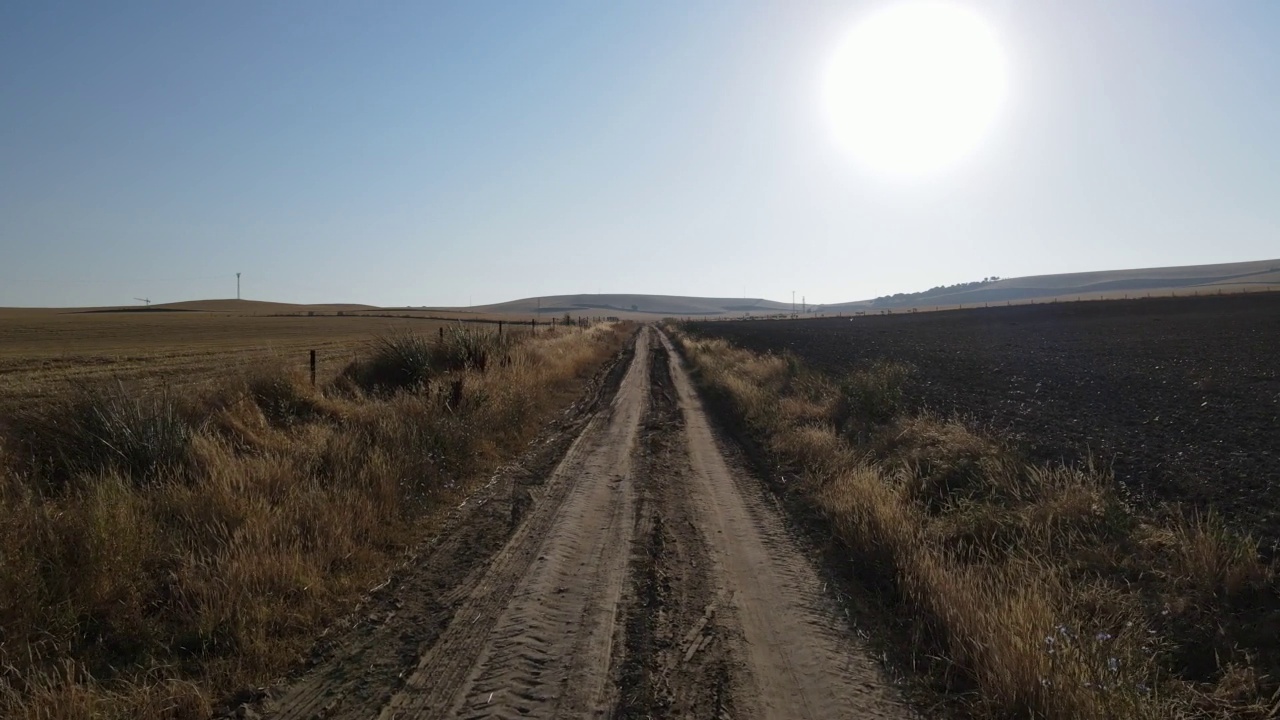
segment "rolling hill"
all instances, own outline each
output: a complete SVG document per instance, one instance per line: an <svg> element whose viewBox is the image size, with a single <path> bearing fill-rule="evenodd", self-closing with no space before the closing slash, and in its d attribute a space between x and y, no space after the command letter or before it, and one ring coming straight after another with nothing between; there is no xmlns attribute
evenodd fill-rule
<svg viewBox="0 0 1280 720"><path fill-rule="evenodd" d="M151 308L160 309L212 312L225 312L243 314L276 314L306 312L328 312L370 310L377 309L373 306L358 304L300 304L230 299L213 299L209 300L186 301L152 305Z"/></svg>
<svg viewBox="0 0 1280 720"><path fill-rule="evenodd" d="M1158 295L1223 292L1238 292L1246 290L1280 289L1280 259L1251 262L1090 272L1020 277L942 287L915 293L904 293L867 300L817 306L813 310L824 313L919 307L946 307L984 303L1022 302L1055 299L1098 299L1146 294Z"/></svg>
<svg viewBox="0 0 1280 720"><path fill-rule="evenodd" d="M825 314L918 308L922 310L989 303L1041 302L1050 300L1098 299L1158 295L1273 290L1280 291L1280 259L1237 263L1119 270L990 279L864 300L808 306L808 312ZM359 304L301 304L229 299L196 300L141 306L93 308L0 308L0 314L15 312L153 312L180 311L245 315L292 315L318 314L388 315L442 319L529 319L535 316L614 316L626 319L647 320L665 317L734 317L790 314L792 304L757 298L722 298L637 294L578 294L532 297L473 307L381 307Z"/></svg>
<svg viewBox="0 0 1280 720"><path fill-rule="evenodd" d="M633 294L580 294L527 298L496 304L468 308L471 312L488 314L541 315L559 315L567 312L574 315L659 316L705 316L757 314L771 314L790 311L790 304L760 299L736 298L718 298ZM459 311L463 308L435 308L439 310Z"/></svg>

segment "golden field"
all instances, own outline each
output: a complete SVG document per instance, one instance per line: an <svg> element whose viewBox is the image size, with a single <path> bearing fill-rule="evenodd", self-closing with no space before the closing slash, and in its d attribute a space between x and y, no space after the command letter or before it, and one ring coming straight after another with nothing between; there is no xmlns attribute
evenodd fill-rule
<svg viewBox="0 0 1280 720"><path fill-rule="evenodd" d="M249 371L262 364L306 370L312 348L318 352L318 376L329 377L346 365L377 336L405 331L430 334L455 321L364 315L299 314L295 306L281 306L295 313L288 315L192 311L94 312L41 309L0 309L0 416L19 403L38 403L61 394L73 385L110 379L149 387L197 385L236 371Z"/></svg>

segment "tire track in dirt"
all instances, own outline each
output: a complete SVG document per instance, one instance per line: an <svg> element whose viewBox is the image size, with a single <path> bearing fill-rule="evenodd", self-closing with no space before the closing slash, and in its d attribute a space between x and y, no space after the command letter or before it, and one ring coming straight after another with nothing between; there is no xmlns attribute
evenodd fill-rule
<svg viewBox="0 0 1280 720"><path fill-rule="evenodd" d="M338 625L319 643L309 667L281 685L268 690L259 710L267 717L291 720L306 718L367 718L377 716L424 654L441 637L497 553L514 542L513 529L539 521L525 510L533 497L550 511L564 500L573 479L554 472L571 449L577 447L585 429L607 411L632 364L633 348L627 347L617 360L593 381L589 393L554 424L518 462L506 468L459 507L436 538L367 601L359 612Z"/></svg>
<svg viewBox="0 0 1280 720"><path fill-rule="evenodd" d="M531 514L475 584L444 634L423 656L403 688L382 711L381 718L580 717L603 715L613 701L609 678L618 603L624 587L634 520L634 487L631 476L632 457L648 393L648 331L646 327L637 338L634 359L608 411L591 420L547 483L567 490L562 502L535 502Z"/></svg>
<svg viewBox="0 0 1280 720"><path fill-rule="evenodd" d="M734 716L729 689L730 666L721 626L714 622L717 600L707 573L710 565L705 542L695 523L688 491L689 477L683 420L669 366L669 354L660 342L650 347L650 395L635 476L640 500L631 567L632 583L625 604L626 639L617 678L621 691L613 716L620 719L664 717L718 718Z"/></svg>
<svg viewBox="0 0 1280 720"><path fill-rule="evenodd" d="M838 616L813 565L794 545L776 508L764 499L761 484L731 469L716 442L703 406L678 355L663 334L658 339L673 359L670 368L683 418L689 468L688 497L710 559L710 574L724 609L712 619L722 630L735 669L731 681L737 718L909 718L913 714Z"/></svg>

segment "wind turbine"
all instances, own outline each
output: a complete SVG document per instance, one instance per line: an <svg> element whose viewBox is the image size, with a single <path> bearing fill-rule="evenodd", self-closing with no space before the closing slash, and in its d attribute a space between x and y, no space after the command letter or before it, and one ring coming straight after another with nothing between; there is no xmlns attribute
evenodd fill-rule
<svg viewBox="0 0 1280 720"><path fill-rule="evenodd" d="M139 298L135 297L134 299L141 302L144 302L145 305L149 307L151 301L149 299L145 298Z"/></svg>

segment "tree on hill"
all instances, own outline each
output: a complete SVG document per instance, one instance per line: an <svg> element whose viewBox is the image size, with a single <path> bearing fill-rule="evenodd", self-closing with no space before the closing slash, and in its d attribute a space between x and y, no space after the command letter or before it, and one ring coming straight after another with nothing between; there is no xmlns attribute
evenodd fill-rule
<svg viewBox="0 0 1280 720"><path fill-rule="evenodd" d="M913 293L899 293L878 297L872 301L872 305L898 305L907 304L937 296L976 289L1000 280L1000 276L990 276L978 281L936 286L927 290Z"/></svg>

